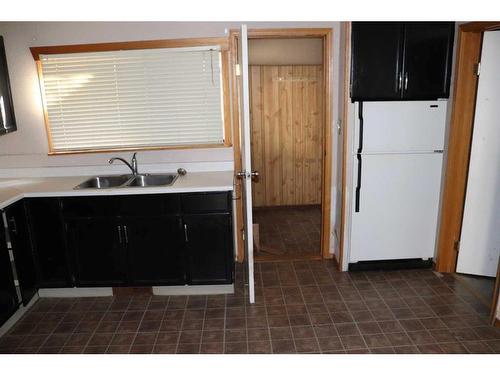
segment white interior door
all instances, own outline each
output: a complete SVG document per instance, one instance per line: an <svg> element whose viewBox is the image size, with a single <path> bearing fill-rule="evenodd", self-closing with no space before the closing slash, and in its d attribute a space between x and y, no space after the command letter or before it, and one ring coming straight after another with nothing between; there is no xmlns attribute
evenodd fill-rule
<svg viewBox="0 0 500 375"><path fill-rule="evenodd" d="M238 62L240 70L239 80L240 122L240 129L242 168L238 175L242 180L242 194L244 215L245 247L246 257L248 268L248 281L249 297L250 303L255 303L254 276L253 235L252 195L252 179L251 156L250 110L249 91L248 49L248 37L246 25L241 25L238 50Z"/></svg>
<svg viewBox="0 0 500 375"><path fill-rule="evenodd" d="M496 273L500 251L500 31L484 32L481 60L481 69L478 86L470 161L459 254L457 264L457 272L478 275L494 277Z"/></svg>

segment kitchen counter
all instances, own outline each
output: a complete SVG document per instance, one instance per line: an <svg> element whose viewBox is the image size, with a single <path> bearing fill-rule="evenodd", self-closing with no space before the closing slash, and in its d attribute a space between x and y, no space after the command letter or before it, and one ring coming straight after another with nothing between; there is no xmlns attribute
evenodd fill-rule
<svg viewBox="0 0 500 375"><path fill-rule="evenodd" d="M84 189L74 190L74 187L92 176L53 177L0 179L0 209L4 208L13 203L25 197L54 197L77 196L93 196L147 194L159 194L193 192L233 191L233 171L218 171L216 172L193 172L183 176L179 176L172 186L150 187L128 187L101 189Z"/></svg>

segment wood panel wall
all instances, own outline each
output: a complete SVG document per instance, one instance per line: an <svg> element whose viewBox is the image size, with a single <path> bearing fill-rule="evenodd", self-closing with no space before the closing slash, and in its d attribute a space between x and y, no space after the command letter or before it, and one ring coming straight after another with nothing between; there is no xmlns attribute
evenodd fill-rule
<svg viewBox="0 0 500 375"><path fill-rule="evenodd" d="M260 179L253 184L253 201L255 207L293 205L321 204L324 107L323 72L322 65L264 66L255 65L250 67L250 93L252 160L252 168L260 172Z"/></svg>

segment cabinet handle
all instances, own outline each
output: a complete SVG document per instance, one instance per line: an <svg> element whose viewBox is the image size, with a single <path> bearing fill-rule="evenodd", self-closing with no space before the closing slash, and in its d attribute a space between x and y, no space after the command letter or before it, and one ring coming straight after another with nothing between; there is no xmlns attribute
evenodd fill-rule
<svg viewBox="0 0 500 375"><path fill-rule="evenodd" d="M17 227L16 222L14 217L10 217L12 218L9 218L10 229L12 233L17 234Z"/></svg>
<svg viewBox="0 0 500 375"><path fill-rule="evenodd" d="M119 239L119 242L121 245L122 241L121 227L119 224L117 227Z"/></svg>
<svg viewBox="0 0 500 375"><path fill-rule="evenodd" d="M184 224L184 228L185 242L188 242L188 229L187 224Z"/></svg>
<svg viewBox="0 0 500 375"><path fill-rule="evenodd" d="M128 238L128 229L126 225L124 225L124 231L125 239L125 243L127 244L129 243Z"/></svg>
<svg viewBox="0 0 500 375"><path fill-rule="evenodd" d="M405 76L404 89L406 92L408 85L408 72L405 72Z"/></svg>
<svg viewBox="0 0 500 375"><path fill-rule="evenodd" d="M399 72L398 77L398 83L396 92L401 91L402 87L402 72Z"/></svg>

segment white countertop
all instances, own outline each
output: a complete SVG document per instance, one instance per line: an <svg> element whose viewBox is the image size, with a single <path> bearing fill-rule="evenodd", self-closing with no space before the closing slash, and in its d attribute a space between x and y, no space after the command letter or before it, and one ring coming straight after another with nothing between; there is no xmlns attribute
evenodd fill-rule
<svg viewBox="0 0 500 375"><path fill-rule="evenodd" d="M74 187L91 177L91 176L51 177L35 178L22 178L0 179L0 209L4 208L13 203L25 197L50 197L112 195L155 194L193 192L228 191L233 191L233 171L218 171L216 172L193 172L183 176L179 176L173 185L165 187L131 187L100 189L86 189L74 190Z"/></svg>

